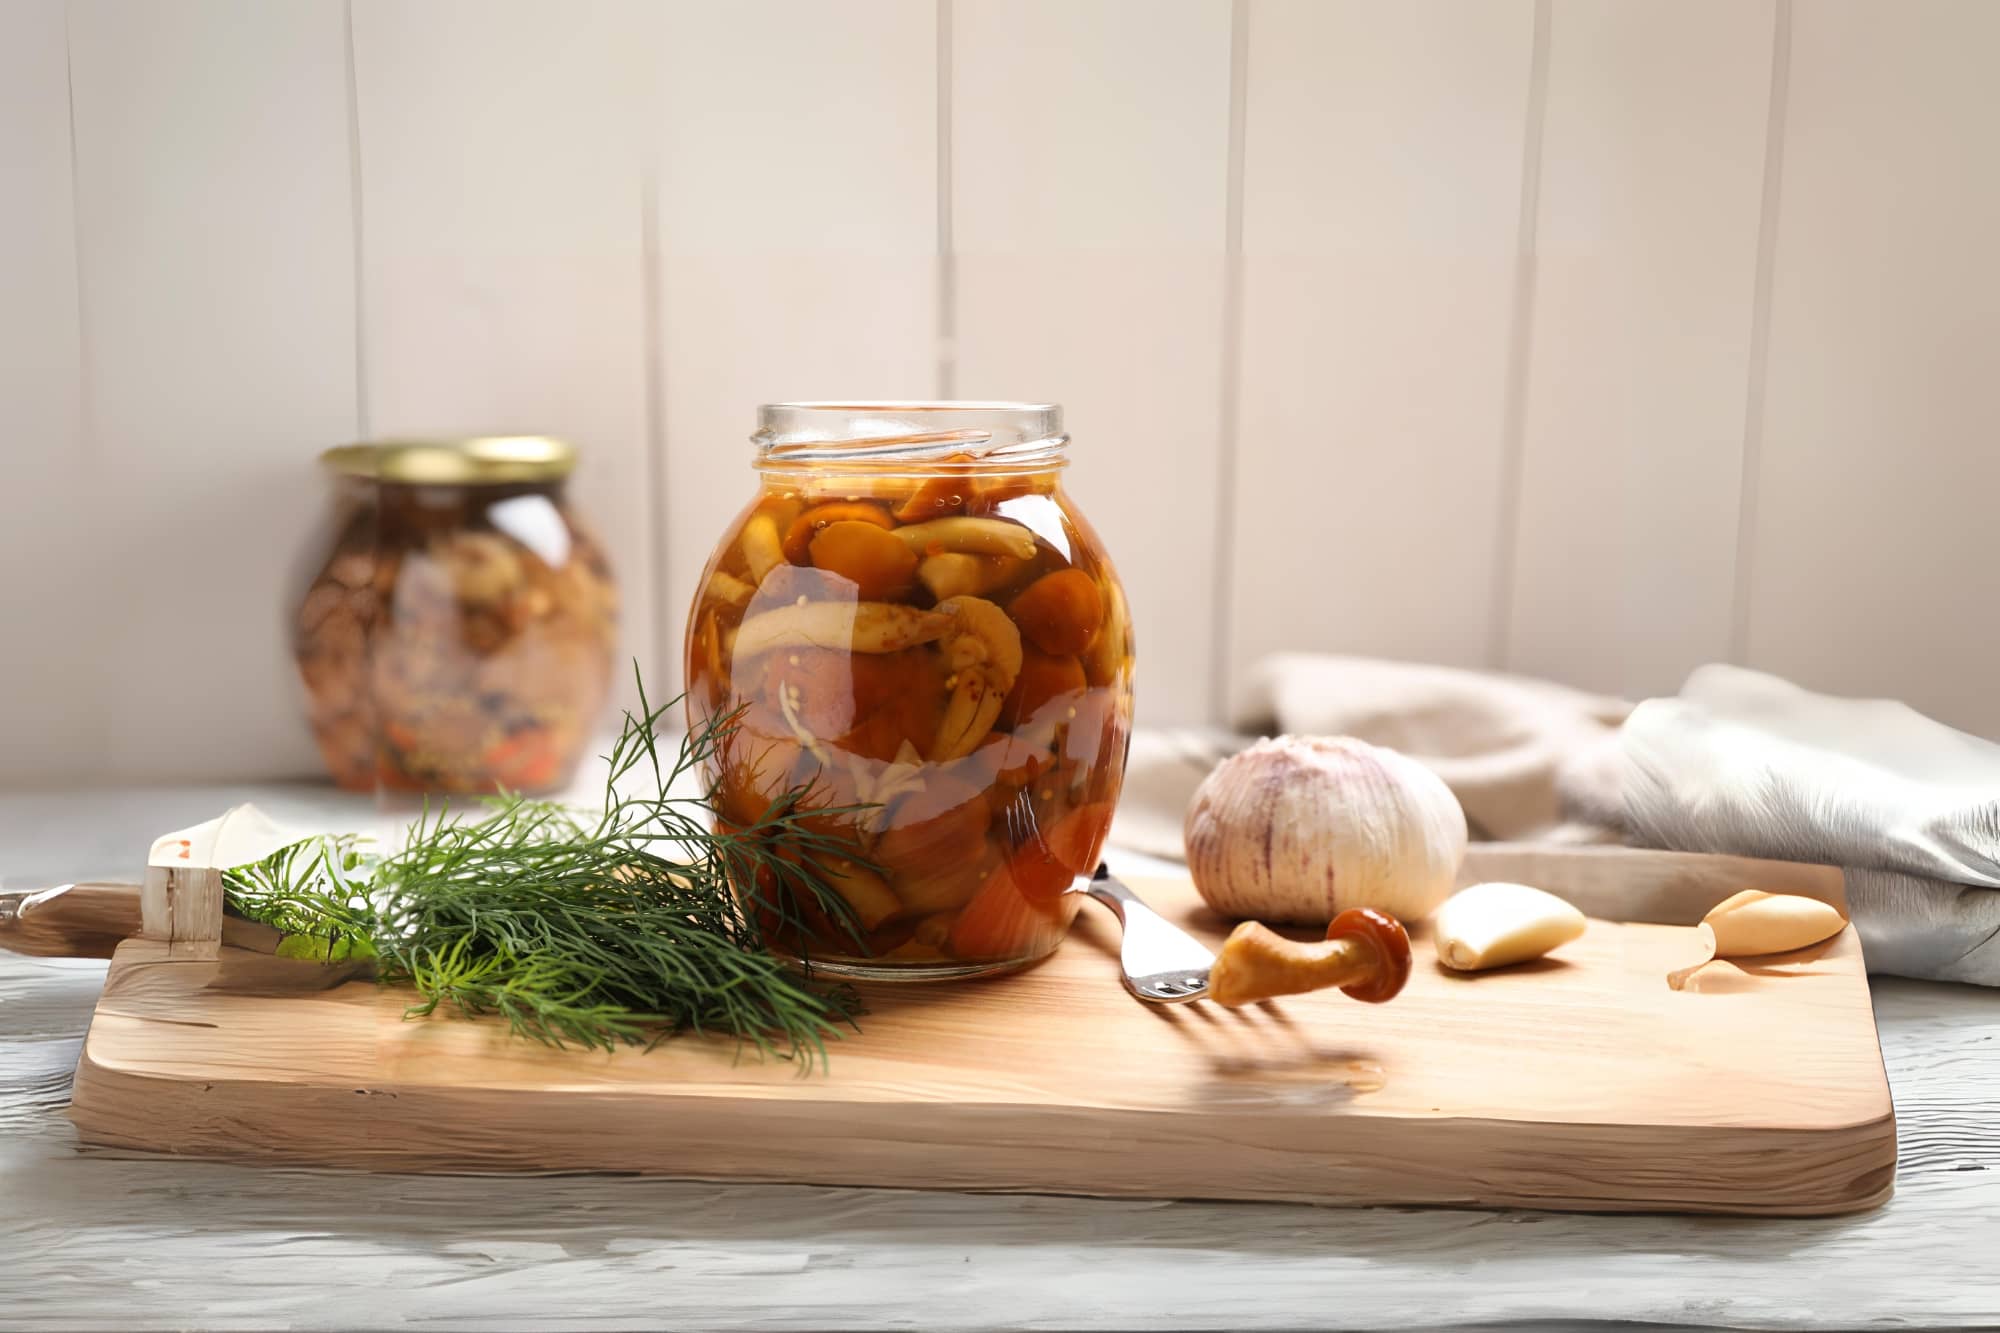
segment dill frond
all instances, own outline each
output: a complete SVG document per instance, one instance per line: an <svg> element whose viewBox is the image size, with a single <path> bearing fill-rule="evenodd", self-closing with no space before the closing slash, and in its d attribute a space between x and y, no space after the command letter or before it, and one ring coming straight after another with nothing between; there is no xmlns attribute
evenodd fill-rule
<svg viewBox="0 0 2000 1333"><path fill-rule="evenodd" d="M378 858L351 836L309 838L223 875L228 909L286 932L281 951L329 960L373 954L380 981L414 987L413 1018L448 1009L467 1016L498 1015L517 1033L554 1046L608 1050L692 1031L730 1036L770 1056L823 1065L827 1040L851 1025L860 1008L852 989L824 985L770 952L746 912L744 895L781 921L798 921L802 902L859 935L850 907L829 885L824 864L855 850L827 827L810 788L788 790L745 826L712 820L715 798L671 795L683 776L712 768L737 728L738 714L712 719L663 757L657 737L660 722L678 701L651 708L640 683L640 710L628 713L611 752L603 805L593 812L507 794L489 799L479 815L424 811L400 851Z"/></svg>

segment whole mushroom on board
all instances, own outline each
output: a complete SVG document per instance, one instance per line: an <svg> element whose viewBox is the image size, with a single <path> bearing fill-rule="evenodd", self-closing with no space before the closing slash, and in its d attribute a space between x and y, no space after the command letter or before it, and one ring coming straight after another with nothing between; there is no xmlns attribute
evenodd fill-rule
<svg viewBox="0 0 2000 1333"><path fill-rule="evenodd" d="M1400 993L1411 974L1411 952L1406 930L1394 917L1373 909L1357 908L1344 911L1331 922L1323 942L1300 942L1287 939L1255 921L1244 922L1229 935L1210 972L1209 997L1226 1007L1237 1007L1281 996L1339 986L1349 997L1368 1003L1384 1003Z"/></svg>

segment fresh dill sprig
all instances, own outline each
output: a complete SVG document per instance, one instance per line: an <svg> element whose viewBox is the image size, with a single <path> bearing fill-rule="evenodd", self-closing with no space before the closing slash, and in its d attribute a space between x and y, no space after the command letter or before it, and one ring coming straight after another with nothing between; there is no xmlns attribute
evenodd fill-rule
<svg viewBox="0 0 2000 1333"><path fill-rule="evenodd" d="M286 932L280 952L331 960L374 955L379 981L412 985L421 997L407 1012L415 1017L446 1009L505 1017L515 1032L553 1045L608 1049L688 1032L725 1034L776 1057L824 1063L826 1043L860 1011L850 988L825 986L769 951L744 902L781 922L798 922L809 909L859 935L852 910L828 882L826 863L854 852L825 817L849 812L815 807L811 788L788 789L748 824L710 823L716 799L669 794L684 774L717 767L737 733L738 715L716 718L691 733L663 760L655 730L676 701L651 709L640 684L638 713L629 713L611 751L603 807L594 813L508 794L490 799L479 817L425 810L399 852L374 858L352 837L312 837L223 876L229 909Z"/></svg>
<svg viewBox="0 0 2000 1333"><path fill-rule="evenodd" d="M364 896L378 859L362 849L363 840L354 834L310 838L287 845L262 860L223 873L227 905L238 914L283 931L280 952L286 955L333 961L372 955L372 918Z"/></svg>

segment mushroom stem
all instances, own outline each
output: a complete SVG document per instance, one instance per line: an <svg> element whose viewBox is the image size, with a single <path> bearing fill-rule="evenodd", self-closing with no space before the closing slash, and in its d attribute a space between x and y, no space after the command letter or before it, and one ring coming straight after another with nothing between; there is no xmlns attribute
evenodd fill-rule
<svg viewBox="0 0 2000 1333"><path fill-rule="evenodd" d="M1400 992L1410 973L1410 957L1407 934L1396 919L1371 909L1352 909L1335 918L1324 941L1307 943L1286 939L1257 922L1244 922L1229 935L1210 974L1209 997L1226 1007L1236 1007L1284 995L1338 987L1353 998L1369 1002L1383 1002Z"/></svg>

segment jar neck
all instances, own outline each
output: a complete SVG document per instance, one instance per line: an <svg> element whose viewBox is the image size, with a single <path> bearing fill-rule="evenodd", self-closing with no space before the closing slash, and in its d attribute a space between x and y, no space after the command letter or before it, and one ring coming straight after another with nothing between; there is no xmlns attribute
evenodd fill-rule
<svg viewBox="0 0 2000 1333"><path fill-rule="evenodd" d="M1060 406L1051 404L959 402L771 403L760 408L754 467L767 474L846 473L888 476L952 474L997 475L1046 472L1066 466L1068 437L1063 431Z"/></svg>

